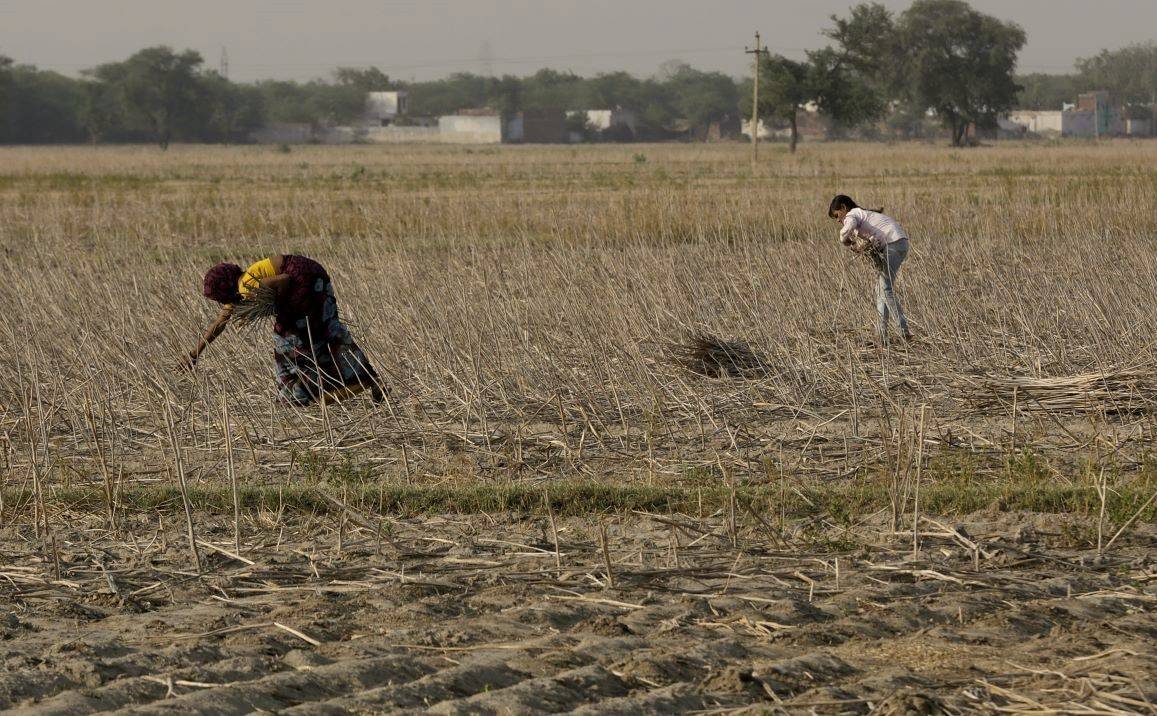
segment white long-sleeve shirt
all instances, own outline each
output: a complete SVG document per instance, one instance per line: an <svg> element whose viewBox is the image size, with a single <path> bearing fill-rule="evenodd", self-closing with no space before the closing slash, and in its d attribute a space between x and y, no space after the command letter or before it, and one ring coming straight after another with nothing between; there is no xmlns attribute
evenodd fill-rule
<svg viewBox="0 0 1157 716"><path fill-rule="evenodd" d="M845 217L840 232L840 240L842 244L848 245L854 242L854 237L865 239L872 243L875 247L880 248L908 238L906 233L896 220L882 213L865 210L861 208L856 208L849 211Z"/></svg>

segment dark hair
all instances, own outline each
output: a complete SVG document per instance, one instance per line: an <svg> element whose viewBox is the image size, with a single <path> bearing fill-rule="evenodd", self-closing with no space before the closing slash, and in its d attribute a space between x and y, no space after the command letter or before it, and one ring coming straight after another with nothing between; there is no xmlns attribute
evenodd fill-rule
<svg viewBox="0 0 1157 716"><path fill-rule="evenodd" d="M835 212L840 209L847 211L858 208L862 208L849 196L840 194L834 197L828 209L828 217L834 216ZM883 207L876 209L866 209L870 211L877 213L883 213Z"/></svg>
<svg viewBox="0 0 1157 716"><path fill-rule="evenodd" d="M239 282L244 272L240 266L232 263L218 263L208 270L204 277L204 285L203 290L204 296L219 303L226 304L237 303L242 299L238 289Z"/></svg>
<svg viewBox="0 0 1157 716"><path fill-rule="evenodd" d="M849 211L859 207L853 199L846 195L841 194L834 197L828 209L828 216L833 216L837 210L842 209Z"/></svg>

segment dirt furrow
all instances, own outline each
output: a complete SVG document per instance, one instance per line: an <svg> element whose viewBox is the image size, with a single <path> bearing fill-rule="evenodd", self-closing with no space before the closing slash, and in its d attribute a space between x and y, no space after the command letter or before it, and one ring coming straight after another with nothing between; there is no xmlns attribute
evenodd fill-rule
<svg viewBox="0 0 1157 716"><path fill-rule="evenodd" d="M385 658L345 661L318 667L274 674L254 680L201 689L173 698L125 709L122 713L131 714L171 713L182 714L245 714L260 710L280 712L291 706L373 688L388 684L412 680L430 672L431 668L408 657Z"/></svg>
<svg viewBox="0 0 1157 716"><path fill-rule="evenodd" d="M436 704L428 712L436 714L459 714L554 713L571 710L576 706L609 697L619 697L630 693L630 685L600 665L591 665L553 675L530 679L499 689L489 690L466 697Z"/></svg>
<svg viewBox="0 0 1157 716"><path fill-rule="evenodd" d="M356 694L326 700L316 704L303 704L297 708L284 710L288 714L334 713L343 711L385 713L393 711L406 712L448 700L465 697L488 690L504 688L520 682L529 677L526 672L510 668L506 663L510 653L499 651L475 653L463 659L462 663L439 670L412 681L365 689Z"/></svg>
<svg viewBox="0 0 1157 716"><path fill-rule="evenodd" d="M145 589L168 578L180 586L151 603L122 601L101 590L61 592L52 600L15 595L0 627L0 704L23 714L125 713L236 714L260 710L291 714L564 712L649 713L773 706L859 713L894 707L901 712L1008 708L1029 699L1060 711L1096 707L1097 694L1120 706L1157 697L1150 643L1157 637L1150 525L1100 558L1042 537L1055 515L977 515L967 532L983 536L985 554L978 557L942 538L914 556L903 538L883 531L852 550L808 560L747 541L721 570L720 547L707 545L699 562L689 542L672 551L669 528L624 520L614 533L613 584L605 583L606 555L592 548L590 527L578 521L561 525L568 569L534 573L542 558L525 545L541 544L542 521L474 519L399 526L391 539L411 547L390 557L348 541L341 552L318 549L312 534L295 543L289 531L261 563L203 577L172 576L185 562L178 525L153 563L178 565L152 579L119 571L120 589ZM451 556L431 557L429 543L461 545ZM127 550L124 564L140 564L139 555ZM423 566L413 570L406 553Z"/></svg>
<svg viewBox="0 0 1157 716"><path fill-rule="evenodd" d="M280 660L270 657L237 657L201 667L181 669L163 676L157 675L116 678L97 688L67 690L42 701L12 710L11 713L41 716L67 716L102 712L165 699L176 691L188 689L185 683L234 684L254 680L289 667Z"/></svg>

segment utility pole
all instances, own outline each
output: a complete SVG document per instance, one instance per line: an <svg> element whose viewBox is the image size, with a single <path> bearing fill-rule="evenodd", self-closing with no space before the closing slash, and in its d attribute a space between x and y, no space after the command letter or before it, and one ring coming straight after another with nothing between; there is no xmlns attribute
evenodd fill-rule
<svg viewBox="0 0 1157 716"><path fill-rule="evenodd" d="M219 64L219 73L223 78L228 79L229 75L229 61L226 47L222 44L221 48Z"/></svg>
<svg viewBox="0 0 1157 716"><path fill-rule="evenodd" d="M760 32L755 31L755 45L754 49L745 48L745 54L753 54L755 63L753 89L753 105L751 125L750 129L752 142L752 162L754 167L758 160L759 109L760 54L766 52L765 48L761 48Z"/></svg>
<svg viewBox="0 0 1157 716"><path fill-rule="evenodd" d="M1100 108L1099 93L1095 91L1091 94L1093 95L1094 111L1094 136L1098 141L1100 138Z"/></svg>
<svg viewBox="0 0 1157 716"><path fill-rule="evenodd" d="M480 70L483 77L494 77L494 55L491 42L487 39L481 44L478 57L480 65Z"/></svg>

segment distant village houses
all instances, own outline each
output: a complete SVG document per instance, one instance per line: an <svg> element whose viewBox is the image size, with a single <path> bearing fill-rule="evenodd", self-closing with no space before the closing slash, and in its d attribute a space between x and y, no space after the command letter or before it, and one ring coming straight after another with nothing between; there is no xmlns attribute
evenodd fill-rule
<svg viewBox="0 0 1157 716"><path fill-rule="evenodd" d="M800 139L816 139L826 136L829 130L828 122L820 115L818 105L814 102L809 102L800 107L796 114L797 132ZM789 139L791 132L789 123L781 118L770 120L760 117L758 127L758 136L760 140ZM745 118L739 124L739 135L744 138L751 139L751 119Z"/></svg>
<svg viewBox="0 0 1157 716"><path fill-rule="evenodd" d="M372 122L377 121L381 127L390 126L399 116L408 114L409 97L406 91L373 91L368 93L366 104L366 119Z"/></svg>
<svg viewBox="0 0 1157 716"><path fill-rule="evenodd" d="M576 110L528 109L506 116L492 108L464 109L454 114L435 117L413 116L410 111L407 91L371 91L366 97L364 114L360 122L346 126L279 123L260 128L249 135L252 142L272 144L427 143L461 144L618 142L678 140L719 141L751 138L751 120L728 117L699 127L680 119L663 128L645 128L634 111L624 108ZM1031 137L1150 137L1157 134L1157 127L1150 118L1130 116L1105 90L1080 94L1076 102L1055 110L1016 110L998 120L998 129L981 131L971 126L968 136L989 139ZM797 129L800 140L813 140L832 136L833 129L812 102L797 111ZM790 137L790 127L782 118L760 118L757 135L764 140L781 140ZM885 120L874 126L851 131L850 136L885 136L891 132ZM935 125L934 115L930 114L926 121Z"/></svg>
<svg viewBox="0 0 1157 716"><path fill-rule="evenodd" d="M640 128L637 115L631 110L618 107L613 109L599 109L581 110L570 113L572 119L581 121L585 130L592 133L599 139L607 141L633 141L639 137ZM582 137L580 132L580 136L572 137L572 141L581 141Z"/></svg>
<svg viewBox="0 0 1157 716"><path fill-rule="evenodd" d="M432 143L462 144L619 142L689 139L707 140L734 139L739 135L738 119L714 123L694 131L684 122L656 131L647 131L634 110L621 107L565 111L558 109L527 109L506 116L492 108L463 109L454 114L435 117L416 116L411 113L408 92L400 91L372 91L367 95L364 115L359 122L341 126L320 125L303 123L273 123L250 133L252 142L267 144Z"/></svg>
<svg viewBox="0 0 1157 716"><path fill-rule="evenodd" d="M322 126L300 123L275 123L254 131L250 137L253 142L271 144L430 143L463 144L535 143L565 143L586 141L593 139L608 141L632 141L637 137L638 121L634 112L620 108L589 110L569 113L555 109L527 109L506 117L492 108L464 109L455 114L436 117L419 117L410 114L408 93L404 91L375 91L367 94L365 112L361 122L347 126ZM585 131L571 131L576 124Z"/></svg>
<svg viewBox="0 0 1157 716"><path fill-rule="evenodd" d="M409 114L409 97L406 91L375 91L367 94L364 114L360 123L346 126L325 126L283 123L272 124L251 133L251 139L257 143L276 144L427 143L472 144L496 144L507 140L507 129L499 112L490 109L464 110L458 114L435 117L414 117Z"/></svg>
<svg viewBox="0 0 1157 716"><path fill-rule="evenodd" d="M1003 136L1032 135L1062 137L1089 138L1117 136L1138 137L1152 137L1154 128L1152 119L1128 118L1121 107L1113 102L1110 93L1103 91L1094 91L1079 95L1076 103L1067 105L1058 110L1017 110L1000 120L1000 129Z"/></svg>
<svg viewBox="0 0 1157 716"><path fill-rule="evenodd" d="M566 114L561 110L541 109L519 111L507 121L505 141L517 143L566 143L571 140L567 129Z"/></svg>

